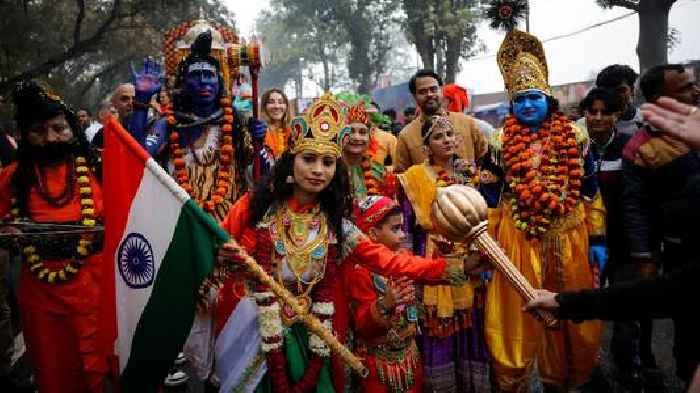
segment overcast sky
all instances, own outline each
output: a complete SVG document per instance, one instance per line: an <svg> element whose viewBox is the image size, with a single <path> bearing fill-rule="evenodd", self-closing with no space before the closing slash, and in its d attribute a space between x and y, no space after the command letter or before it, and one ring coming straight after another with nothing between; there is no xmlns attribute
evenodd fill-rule
<svg viewBox="0 0 700 393"><path fill-rule="evenodd" d="M585 80L607 65L617 63L628 64L638 70L638 60L635 52L638 36L638 15L628 17L573 36L545 43L550 73L550 81L552 85ZM616 8L607 11L597 6L594 0L530 0L531 8L530 31L543 40L556 36L571 33L591 25L629 13L628 9ZM478 29L478 35L487 45L487 52L470 61L463 62L461 71L456 82L467 87L474 93L483 93L503 90L503 84L494 56L505 33L491 31L485 24ZM680 43L669 55L669 62L682 62L693 59L700 59L700 0L679 0L671 10L669 26L680 31ZM227 0L228 5L236 14L237 27L243 36L253 33L255 19L261 10L269 7L269 0Z"/></svg>

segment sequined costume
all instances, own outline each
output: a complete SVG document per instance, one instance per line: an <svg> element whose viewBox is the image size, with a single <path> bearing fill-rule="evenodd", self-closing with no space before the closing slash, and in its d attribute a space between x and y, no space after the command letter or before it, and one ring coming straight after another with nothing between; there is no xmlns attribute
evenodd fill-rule
<svg viewBox="0 0 700 393"><path fill-rule="evenodd" d="M350 270L345 278L345 286L350 300L355 353L363 358L370 372L367 378L360 381L360 392L376 393L423 392L423 367L416 344L417 324L417 311L414 304L399 305L390 314L377 305L386 295L389 279L372 272L357 263ZM386 197L375 196L364 199L357 208L355 214L356 225L365 233L378 224L394 209L399 206L396 202Z"/></svg>

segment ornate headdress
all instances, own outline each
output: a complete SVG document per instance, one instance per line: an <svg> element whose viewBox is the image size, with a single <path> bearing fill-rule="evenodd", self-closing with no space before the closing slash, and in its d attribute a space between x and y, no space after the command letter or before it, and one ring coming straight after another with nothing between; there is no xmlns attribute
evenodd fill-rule
<svg viewBox="0 0 700 393"><path fill-rule="evenodd" d="M341 106L330 92L327 92L307 109L305 116L296 117L291 124L292 131L291 135L292 139L291 152L295 154L305 150L310 150L322 154L331 154L337 157L341 156L341 149L338 143L340 134L344 132L346 128L341 110Z"/></svg>
<svg viewBox="0 0 700 393"><path fill-rule="evenodd" d="M356 205L354 213L355 223L359 229L366 233L384 219L388 213L399 206L393 199L383 196L368 196Z"/></svg>
<svg viewBox="0 0 700 393"><path fill-rule="evenodd" d="M437 130L455 130L454 126L447 116L435 115L430 118L431 124L429 128L426 133L422 137L424 143L428 139L433 132Z"/></svg>
<svg viewBox="0 0 700 393"><path fill-rule="evenodd" d="M194 49L205 49L201 40L199 45L194 45L197 38L204 33L210 32L210 50L202 60L204 63L214 59L218 64L224 83L225 92L230 92L231 82L238 72L242 57L247 57L246 47L240 45L239 38L233 29L202 19L184 22L166 32L163 40L165 59L165 70L167 79L178 75L180 63L197 56L202 57L202 53L192 53Z"/></svg>
<svg viewBox="0 0 700 393"><path fill-rule="evenodd" d="M347 114L346 120L346 124L359 123L367 125L370 123L368 113L366 109L365 110L365 105L364 101L359 101L353 106L348 109Z"/></svg>
<svg viewBox="0 0 700 393"><path fill-rule="evenodd" d="M514 29L507 34L497 54L497 61L507 90L511 97L516 93L520 91L534 89L539 90L547 94L551 94L548 78L548 70L546 58L542 44L538 38L531 34Z"/></svg>

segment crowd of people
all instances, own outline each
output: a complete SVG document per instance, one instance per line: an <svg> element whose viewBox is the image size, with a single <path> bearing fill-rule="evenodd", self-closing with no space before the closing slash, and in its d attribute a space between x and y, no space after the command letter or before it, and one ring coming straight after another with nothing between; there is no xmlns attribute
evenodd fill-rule
<svg viewBox="0 0 700 393"><path fill-rule="evenodd" d="M229 266L221 284L206 288L211 308L197 315L193 331L163 385L175 385L197 377L212 391L336 392L524 392L541 388L545 392L585 391L597 374L601 358L601 319L614 321L611 349L617 371L616 392L665 392L664 382L651 346L652 318L674 318L676 372L690 392L700 392L700 342L692 308L699 265L693 248L700 190L700 88L681 65L657 65L639 77L628 65L606 66L579 107L583 117L574 123L561 112L550 88L544 47L535 36L514 29L506 35L497 57L512 109L498 130L465 114L467 93L430 70L418 70L407 84L417 106L403 109L405 125L397 124L395 109L383 112L391 121L383 126L372 120L379 107L358 95L325 93L297 116L282 88L263 92L258 116L228 61L225 47L231 37L203 21L195 22L184 56L165 54L165 79L160 64L151 58L98 107L96 121L87 108L75 112L46 86L25 80L12 92L18 139L0 134L0 232L4 238L21 239L23 224L71 224L86 230L103 224L102 173L103 127L113 117L238 244L226 243L218 252L218 263ZM103 392L113 346L99 338L100 266L111 261L94 237L84 235L56 240L0 243L0 306L0 386L39 392ZM452 216L475 214L457 194L465 187L476 191L488 210L488 231L520 274L536 289L534 298L523 299L512 277L495 268L488 255L464 238L455 240ZM314 316L363 362L369 373L364 379L353 375L325 340L305 327L306 314ZM243 267L243 250L290 292L306 313L298 314L267 286L254 280ZM18 314L34 382L19 377L12 368L14 333L10 289L16 294ZM21 264L18 284L5 278L16 263ZM637 85L647 102L639 108L633 103ZM544 309L557 318L549 325L536 315ZM453 211L443 205L456 200Z"/></svg>

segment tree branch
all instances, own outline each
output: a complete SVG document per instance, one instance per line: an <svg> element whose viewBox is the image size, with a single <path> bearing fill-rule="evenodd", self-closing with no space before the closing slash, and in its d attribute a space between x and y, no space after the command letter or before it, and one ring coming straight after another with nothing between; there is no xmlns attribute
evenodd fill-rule
<svg viewBox="0 0 700 393"><path fill-rule="evenodd" d="M616 7L614 6L626 8L637 12L639 11L639 4L631 0L605 0L604 3L606 4L610 7Z"/></svg>
<svg viewBox="0 0 700 393"><path fill-rule="evenodd" d="M113 71L118 68L127 63L130 59L129 57L125 57L117 60L105 67L101 70L90 77L90 78L83 87L79 95L81 97L85 95L89 89L93 86L97 79Z"/></svg>
<svg viewBox="0 0 700 393"><path fill-rule="evenodd" d="M73 45L77 45L80 41L82 23L84 19L85 15L85 4L84 0L76 0L78 7L78 13L75 24L73 36Z"/></svg>
<svg viewBox="0 0 700 393"><path fill-rule="evenodd" d="M86 39L75 43L69 48L63 52L49 58L42 63L31 68L0 83L0 92L6 91L13 87L19 81L35 77L49 72L57 66L62 64L69 60L79 56L92 50L94 46L100 43L104 36L109 30L111 25L117 18L121 4L121 0L114 0L113 6L110 14L100 26L93 35Z"/></svg>

